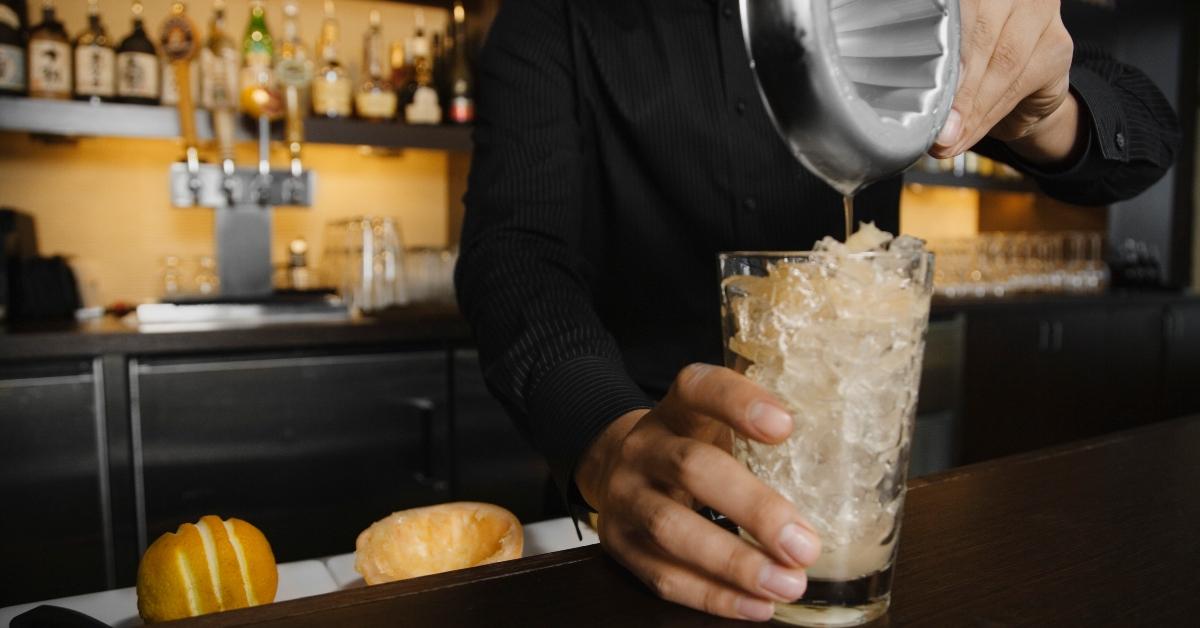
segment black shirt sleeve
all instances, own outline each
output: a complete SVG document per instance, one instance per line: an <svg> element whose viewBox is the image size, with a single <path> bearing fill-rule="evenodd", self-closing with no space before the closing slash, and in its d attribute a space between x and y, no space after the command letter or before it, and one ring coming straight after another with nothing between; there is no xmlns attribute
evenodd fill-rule
<svg viewBox="0 0 1200 628"><path fill-rule="evenodd" d="M1082 205L1106 205L1137 196L1159 180L1172 167L1181 142L1180 126L1174 110L1163 94L1146 75L1136 68L1120 63L1102 49L1081 43L1077 48L1071 72L1071 89L1080 101L1088 130L1087 146L1076 163L1059 171L1048 171L1028 163L999 141L987 138L976 147L977 152L1005 162L1034 178L1045 193L1061 201Z"/></svg>
<svg viewBox="0 0 1200 628"><path fill-rule="evenodd" d="M465 203L467 210L455 282L460 306L475 331L484 374L490 388L549 462L560 489L569 490L575 466L590 443L611 421L632 410L651 407L652 401L629 377L616 344L596 314L581 248L583 225L581 135L564 3L558 0L527 0L503 3L481 57L474 153Z"/></svg>

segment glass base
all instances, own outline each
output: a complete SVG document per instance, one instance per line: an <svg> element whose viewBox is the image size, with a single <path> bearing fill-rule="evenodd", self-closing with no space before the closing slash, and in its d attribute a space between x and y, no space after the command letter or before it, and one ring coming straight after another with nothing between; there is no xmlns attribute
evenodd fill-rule
<svg viewBox="0 0 1200 628"><path fill-rule="evenodd" d="M777 604L773 620L780 623L817 628L841 628L866 624L886 614L890 603L890 589L892 569L888 569L853 581L845 582L810 579L807 592L804 597L791 604Z"/></svg>

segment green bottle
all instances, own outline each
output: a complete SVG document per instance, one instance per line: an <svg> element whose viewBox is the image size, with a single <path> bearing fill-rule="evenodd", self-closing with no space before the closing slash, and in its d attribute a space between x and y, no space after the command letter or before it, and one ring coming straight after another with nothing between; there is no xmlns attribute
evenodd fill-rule
<svg viewBox="0 0 1200 628"><path fill-rule="evenodd" d="M243 63L241 75L241 109L255 117L268 113L274 116L278 94L273 70L274 60L274 43L266 22L266 11L261 0L255 0L251 7L250 17L243 41Z"/></svg>

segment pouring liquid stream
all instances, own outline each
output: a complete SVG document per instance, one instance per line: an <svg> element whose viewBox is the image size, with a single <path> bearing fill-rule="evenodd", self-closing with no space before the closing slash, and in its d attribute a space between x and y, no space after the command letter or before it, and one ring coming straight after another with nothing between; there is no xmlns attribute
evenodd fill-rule
<svg viewBox="0 0 1200 628"><path fill-rule="evenodd" d="M854 195L845 195L843 198L843 203L845 223L845 241L847 241L853 233L854 229Z"/></svg>

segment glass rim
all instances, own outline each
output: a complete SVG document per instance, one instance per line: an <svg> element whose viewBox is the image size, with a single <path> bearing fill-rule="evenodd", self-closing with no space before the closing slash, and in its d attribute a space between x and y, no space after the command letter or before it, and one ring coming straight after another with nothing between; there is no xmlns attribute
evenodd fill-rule
<svg viewBox="0 0 1200 628"><path fill-rule="evenodd" d="M812 258L820 258L834 256L842 256L842 254L825 251L729 251L718 253L718 259L723 260L742 258L785 259ZM925 250L918 254L904 254L887 251L871 251L845 254L845 257L853 259L868 259L886 256L898 256L919 257L924 256L935 257L935 251Z"/></svg>

